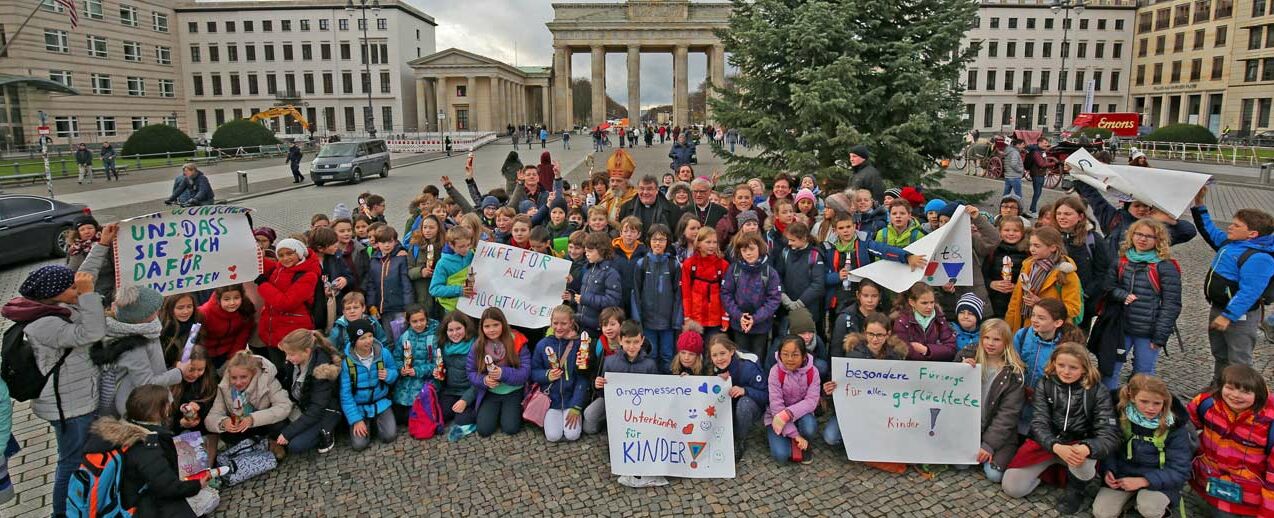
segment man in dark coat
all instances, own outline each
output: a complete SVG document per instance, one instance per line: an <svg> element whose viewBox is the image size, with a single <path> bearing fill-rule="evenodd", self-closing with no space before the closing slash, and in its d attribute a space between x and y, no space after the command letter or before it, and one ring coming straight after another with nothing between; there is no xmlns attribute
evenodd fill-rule
<svg viewBox="0 0 1274 518"><path fill-rule="evenodd" d="M727 209L721 205L710 201L712 186L711 182L703 178L696 178L691 183L691 204L684 209L692 212L702 225L711 228L715 228L718 222L727 215ZM669 228L676 230L675 226Z"/></svg>
<svg viewBox="0 0 1274 518"><path fill-rule="evenodd" d="M183 166L182 175L175 178L172 194L165 204L178 204L184 207L189 206L200 206L213 204L214 196L209 180L197 167L195 163L191 162Z"/></svg>
<svg viewBox="0 0 1274 518"><path fill-rule="evenodd" d="M871 192L873 197L878 203L882 203L885 188L882 176L870 161L869 149L865 146L860 144L854 146L850 149L849 158L854 173L851 185L853 189L867 189Z"/></svg>
<svg viewBox="0 0 1274 518"><path fill-rule="evenodd" d="M657 223L665 225L670 229L675 229L677 223L681 216L681 210L665 197L660 195L658 188L658 179L652 175L645 175L638 183L637 196L620 207L619 217L621 221L628 216L636 216L642 221L643 237L649 234L651 226Z"/></svg>
<svg viewBox="0 0 1274 518"><path fill-rule="evenodd" d="M286 158L286 162L289 164L291 172L294 178L294 183L300 183L304 180L304 176L300 172L300 163L302 159L302 153L299 145L294 141L289 148Z"/></svg>

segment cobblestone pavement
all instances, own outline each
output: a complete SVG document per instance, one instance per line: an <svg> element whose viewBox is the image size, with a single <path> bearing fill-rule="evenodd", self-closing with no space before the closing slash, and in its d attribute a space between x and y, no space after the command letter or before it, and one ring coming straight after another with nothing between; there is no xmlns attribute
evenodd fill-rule
<svg viewBox="0 0 1274 518"><path fill-rule="evenodd" d="M354 454L342 437L336 450L322 457L314 454L289 457L276 472L223 492L219 517L290 516L366 516L534 514L634 516L655 514L899 516L1051 516L1057 491L1047 487L1020 501L1007 498L977 470L945 472L928 481L913 471L896 476L846 460L844 451L816 443L814 463L806 466L776 466L759 429L748 438L748 452L739 463L736 480L673 479L663 488L630 489L617 484L609 472L605 436L586 437L577 443L547 444L539 428L529 427L516 436L471 437L454 444L439 438L421 442L402 434L397 442ZM304 228L313 212L328 212L337 201L350 204L361 190L383 193L389 200L391 223L405 220L404 205L425 182L434 182L441 174L462 178L463 156L397 171L387 180L375 180L362 185L303 189L244 202L257 209L260 222L287 231ZM1179 323L1185 351L1172 344L1159 369L1176 393L1189 394L1208 383L1212 365L1206 342L1206 307L1201 301L1202 276L1212 255L1201 239L1173 248L1184 268L1187 303ZM15 414L15 433L25 449L10 463L19 494L17 502L0 509L0 516L45 516L55 459L53 438L46 423L33 417L22 403ZM1241 207L1274 207L1274 192L1219 185L1210 196L1217 216L1222 219ZM478 156L479 181L484 189L499 183L497 168L510 146L498 145L482 149ZM666 171L666 146L634 151L639 175ZM954 174L943 182L948 189L964 192L999 191L1001 183ZM586 139L576 139L576 149L559 158L575 179L585 172ZM11 296L26 273L36 265L30 263L0 273L0 294ZM721 165L702 145L699 171L705 175ZM1270 355L1262 348L1256 355L1257 366L1270 376ZM1189 497L1189 516L1202 516L1197 498ZM1060 195L1049 191L1047 200Z"/></svg>

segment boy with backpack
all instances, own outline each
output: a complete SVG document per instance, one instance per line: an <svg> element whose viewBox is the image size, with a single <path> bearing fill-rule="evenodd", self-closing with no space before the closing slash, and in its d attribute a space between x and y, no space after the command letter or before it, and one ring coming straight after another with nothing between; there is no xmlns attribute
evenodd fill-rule
<svg viewBox="0 0 1274 518"><path fill-rule="evenodd" d="M818 248L811 245L809 241L809 226L803 222L795 221L787 227L784 233L787 240L787 247L780 252L777 268L782 280L782 290L781 299L783 307L789 312L799 308L807 308L812 315L822 315L825 289L826 267L823 257ZM815 322L819 335L823 334L822 317Z"/></svg>
<svg viewBox="0 0 1274 518"><path fill-rule="evenodd" d="M408 273L408 256L398 254L402 249L396 230L388 226L377 228L373 235L376 251L372 254L371 266L367 276L364 280L364 289L368 303L371 307L373 316L380 316L382 327L389 328L393 321L402 317L405 308L414 301L414 287Z"/></svg>
<svg viewBox="0 0 1274 518"><path fill-rule="evenodd" d="M1257 209L1242 209L1236 212L1225 230L1218 229L1203 202L1207 190L1205 186L1196 196L1191 211L1196 224L1208 245L1217 251L1205 280L1205 298L1211 305L1208 336L1214 359L1214 382L1219 381L1222 371L1231 364L1252 365L1252 353L1257 340L1263 306L1274 302L1274 236L1274 216Z"/></svg>

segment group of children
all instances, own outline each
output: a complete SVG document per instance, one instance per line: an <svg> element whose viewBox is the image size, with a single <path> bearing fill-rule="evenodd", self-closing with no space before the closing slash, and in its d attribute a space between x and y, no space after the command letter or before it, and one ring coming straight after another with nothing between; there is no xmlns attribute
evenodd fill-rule
<svg viewBox="0 0 1274 518"><path fill-rule="evenodd" d="M1213 225L1200 193L1192 214L1217 254L1209 272L1210 342L1216 365L1214 384L1183 406L1153 372L1182 307L1181 272L1169 246L1192 238L1196 227L1134 200L1118 209L1080 182L1077 194L1043 207L1034 222L1023 217L1020 199L1006 195L992 215L967 206L973 233L975 286L918 284L898 294L849 273L878 259L924 269L929 260L904 248L958 217L960 203L926 199L915 188L889 189L879 201L866 189L822 196L813 177L749 181L721 194L687 165L661 179L649 175L631 184L636 165L621 149L577 190L547 161L514 171L511 188L482 192L466 166L467 199L446 177L414 199L400 228L386 222L385 198L365 192L352 210L341 204L299 233L280 239L273 229L258 226L253 233L264 256L264 273L253 282L164 297L150 288L128 287L106 294L93 279L107 274L118 227L84 220L71 253L79 268L48 266L33 272L2 314L24 327L41 370L59 372L31 408L54 426L59 452L54 512L64 510L67 480L96 440L169 440L172 433L200 431L210 457L244 439L265 438L275 456L332 448L344 432L355 450L390 441L421 417L417 404L437 402L448 440L521 431L524 399L538 389L550 400L541 426L549 442L572 441L605 429L605 380L609 373L719 376L730 381L736 458L743 455L755 425L763 423L770 453L778 462L811 462L813 439L840 445L839 419L831 409L831 357L965 363L980 366L983 386L981 462L985 476L1019 498L1047 479L1066 485L1057 510L1071 514L1081 507L1087 481L1102 484L1092 508L1096 516L1118 516L1130 499L1144 516L1158 516L1179 503L1186 480L1216 512L1249 515L1274 512L1269 432L1274 410L1263 378L1250 367L1255 325L1274 264L1274 219L1258 209L1239 210L1225 231ZM513 327L498 308L488 308L476 319L455 309L459 297L474 295L473 252L480 241L498 242L571 260L567 287L544 329ZM175 490L125 495L126 503L166 508L200 491L199 485L165 479ZM140 487L169 472L149 467L127 475ZM1128 353L1133 355L1131 379L1120 381Z"/></svg>

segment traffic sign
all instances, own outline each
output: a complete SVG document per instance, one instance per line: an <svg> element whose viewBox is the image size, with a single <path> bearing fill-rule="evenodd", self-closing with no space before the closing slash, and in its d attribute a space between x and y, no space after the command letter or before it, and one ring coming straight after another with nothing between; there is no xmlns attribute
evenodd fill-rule
<svg viewBox="0 0 1274 518"><path fill-rule="evenodd" d="M38 135L43 136L48 136L51 134L51 130L49 126L39 126L37 129Z"/></svg>

